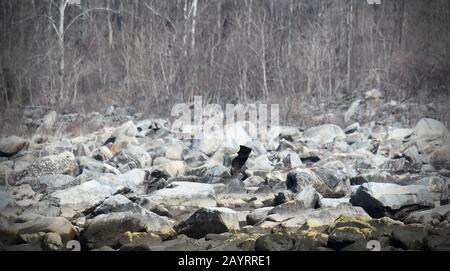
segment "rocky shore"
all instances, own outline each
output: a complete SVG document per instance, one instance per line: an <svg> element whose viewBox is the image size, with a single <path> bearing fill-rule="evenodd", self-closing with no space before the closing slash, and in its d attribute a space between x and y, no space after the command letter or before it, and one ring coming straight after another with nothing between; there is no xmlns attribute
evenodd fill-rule
<svg viewBox="0 0 450 271"><path fill-rule="evenodd" d="M450 250L450 209L448 192L450 172L450 136L446 126L438 120L425 116L407 126L403 121L387 123L377 117L384 105L367 109L373 98L369 97L362 102L354 103L343 113L345 126L326 124L310 127L280 126L277 134L268 134L265 140L250 137L245 128L252 127L252 123L240 122L224 128L238 130L230 140L222 141L213 135L204 137L200 142L194 141L189 133L175 127L167 120L141 118L137 113L112 107L108 112L85 115L48 112L37 118L35 110L25 114L24 124L35 130L32 137L4 136L0 140L0 250L72 250L77 243L82 250L244 250L248 251L301 250ZM99 128L90 133L67 133L76 121ZM243 147L251 149L248 159L235 159ZM397 114L401 115L402 105L391 104Z"/></svg>

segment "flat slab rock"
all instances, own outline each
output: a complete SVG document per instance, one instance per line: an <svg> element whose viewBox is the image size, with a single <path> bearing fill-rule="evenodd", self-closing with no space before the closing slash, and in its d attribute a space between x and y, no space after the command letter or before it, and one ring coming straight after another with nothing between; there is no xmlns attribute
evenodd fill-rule
<svg viewBox="0 0 450 271"><path fill-rule="evenodd" d="M178 234L184 234L190 237L195 238L201 238L205 236L209 233L214 233L218 234L235 230L239 230L239 213L231 209L222 207L215 208L202 208L197 211L186 220L177 225L175 228Z"/></svg>
<svg viewBox="0 0 450 271"><path fill-rule="evenodd" d="M174 182L165 188L154 192L146 198L148 200L152 202L166 206L178 206L182 205L185 206L208 207L213 207L217 206L215 195L214 186L210 184L197 183L189 182Z"/></svg>
<svg viewBox="0 0 450 271"><path fill-rule="evenodd" d="M287 178L286 185L288 189L294 192L298 192L303 190L306 188L311 186L324 197L337 198L343 197L350 194L351 189L349 178L341 171L337 169L324 167L318 167L309 169L303 168L294 169L288 173Z"/></svg>
<svg viewBox="0 0 450 271"><path fill-rule="evenodd" d="M112 195L113 190L110 186L103 185L96 181L89 181L76 186L72 187L68 189L64 190L57 191L51 194L52 197L59 199L59 205L63 213L66 213L65 217L70 217L76 213L76 212L80 212L88 208L95 206L108 197Z"/></svg>
<svg viewBox="0 0 450 271"><path fill-rule="evenodd" d="M307 223L308 227L319 227L331 224L340 216L343 215L351 217L362 217L370 219L370 216L361 207L357 207L346 205L340 205L336 207L326 207L319 209L299 209L294 213L284 212L278 213L272 209L268 216L255 226L266 228L271 228L277 225L281 225L287 228L299 228L303 226Z"/></svg>
<svg viewBox="0 0 450 271"><path fill-rule="evenodd" d="M398 219L403 217L405 213L422 209L428 209L434 207L433 195L428 191L426 187L422 185L416 185L402 186L394 184L382 183L365 183L355 189L351 196L350 203L355 206L360 206L366 210L368 214L375 218L380 218L384 216L390 216Z"/></svg>
<svg viewBox="0 0 450 271"><path fill-rule="evenodd" d="M85 232L83 232L82 237L88 248L93 249L103 247L103 246L116 247L123 233L130 232L150 232L162 235L168 237L174 233L172 227L167 219L151 212L148 211L144 213L122 212L115 212L107 214L104 214L97 216L88 222Z"/></svg>

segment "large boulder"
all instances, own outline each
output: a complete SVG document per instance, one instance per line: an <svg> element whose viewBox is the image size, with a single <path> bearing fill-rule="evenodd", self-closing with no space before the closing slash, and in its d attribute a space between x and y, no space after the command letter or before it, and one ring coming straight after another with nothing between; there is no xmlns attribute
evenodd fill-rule
<svg viewBox="0 0 450 271"><path fill-rule="evenodd" d="M98 206L92 211L91 216L96 216L102 214L106 214L114 212L133 212L137 213L144 212L144 208L137 204L133 202L129 199L121 194L117 194L110 197L106 199Z"/></svg>
<svg viewBox="0 0 450 271"><path fill-rule="evenodd" d="M105 174L97 178L97 181L101 184L106 186L110 186L114 190L118 190L124 187L131 189L135 193L139 195L146 194L147 192L147 182L149 178L150 173L146 170L142 169L133 169L123 174L118 175L112 174Z"/></svg>
<svg viewBox="0 0 450 271"><path fill-rule="evenodd" d="M47 156L36 160L24 170L16 174L16 181L24 177L33 177L37 178L45 175L66 174L73 176L78 175L79 171L79 167L77 162L72 152L66 151L60 154Z"/></svg>
<svg viewBox="0 0 450 271"><path fill-rule="evenodd" d="M251 148L253 144L252 139L243 127L245 127L245 123L233 123L233 124L226 126L224 132L225 137L224 139L223 146L232 150L236 152L238 151L241 145L244 146Z"/></svg>
<svg viewBox="0 0 450 271"><path fill-rule="evenodd" d="M146 199L151 202L152 202L166 206L183 206L206 207L214 207L217 205L215 197L215 192L212 184L208 184L188 182L173 182L163 189L158 190L149 195Z"/></svg>
<svg viewBox="0 0 450 271"><path fill-rule="evenodd" d="M18 153L27 146L29 145L28 141L20 137L16 136L8 136L10 137L1 138L0 141L0 157L10 157Z"/></svg>
<svg viewBox="0 0 450 271"><path fill-rule="evenodd" d="M371 225L369 223L371 219L356 217L352 217L342 216L335 220L335 222L328 228L329 236L327 246L334 249L340 250L343 248L353 244L357 245L358 241L363 241L365 244L371 238L376 229Z"/></svg>
<svg viewBox="0 0 450 271"><path fill-rule="evenodd" d="M274 232L260 236L255 243L255 251L318 251L322 249L327 245L328 235L323 233L312 231L307 230L293 231L292 232L288 230Z"/></svg>
<svg viewBox="0 0 450 271"><path fill-rule="evenodd" d="M87 222L86 230L82 233L82 238L89 249L93 249L107 246L115 248L119 245L119 241L122 235L127 232L151 232L166 237L173 235L173 230L168 220L148 211L147 212L140 214L129 212L117 212L99 215Z"/></svg>
<svg viewBox="0 0 450 271"><path fill-rule="evenodd" d="M388 216L399 219L404 218L409 212L422 209L432 208L434 205L433 197L426 187L421 185L416 185L402 186L394 184L382 183L365 183L357 188L351 196L350 203L355 206L361 206L370 215L375 218L379 218L384 216Z"/></svg>
<svg viewBox="0 0 450 271"><path fill-rule="evenodd" d="M185 175L188 171L189 168L186 162L182 161L173 161L163 157L158 157L160 158L155 159L153 165L154 163L154 167L160 170L162 170L166 172L172 177L181 176Z"/></svg>
<svg viewBox="0 0 450 271"><path fill-rule="evenodd" d="M411 225L406 225L402 227L398 227L393 230L391 234L391 244L396 247L406 250L422 250L426 248L426 238L428 234L428 228L422 225L416 224Z"/></svg>
<svg viewBox="0 0 450 271"><path fill-rule="evenodd" d="M99 161L106 161L113 157L113 154L109 148L105 146L101 146L101 147L93 151L91 155L92 157L93 158Z"/></svg>
<svg viewBox="0 0 450 271"><path fill-rule="evenodd" d="M299 193L295 196L295 199L301 201L305 207L306 208L317 208L319 205L322 196L311 186L305 188Z"/></svg>
<svg viewBox="0 0 450 271"><path fill-rule="evenodd" d="M261 177L257 176L253 176L244 180L243 183L245 187L245 188L250 189L254 188L255 189L256 189L262 185L265 184L266 181Z"/></svg>
<svg viewBox="0 0 450 271"><path fill-rule="evenodd" d="M414 132L414 130L413 129L403 128L393 128L388 131L386 140L389 141L393 142L398 141L396 142L401 142L412 135Z"/></svg>
<svg viewBox="0 0 450 271"><path fill-rule="evenodd" d="M65 241L74 240L76 236L76 231L73 225L66 219L62 217L38 217L34 219L23 223L16 223L16 226L19 232L19 235L27 234L31 234L43 232L45 233L49 232L53 232L58 234Z"/></svg>
<svg viewBox="0 0 450 271"><path fill-rule="evenodd" d="M118 152L113 157L108 160L108 163L113 165L117 168L125 170L128 169L139 168L143 168L151 165L152 161L150 154L146 152L143 148L133 145L129 145L125 150L125 148Z"/></svg>
<svg viewBox="0 0 450 271"><path fill-rule="evenodd" d="M442 204L447 204L449 201L449 194L448 190L449 184L447 180L442 178L438 176L428 176L430 177L425 177L418 180L413 183L417 185L422 185L426 186L429 192L433 195L433 199L438 202Z"/></svg>
<svg viewBox="0 0 450 271"><path fill-rule="evenodd" d="M439 169L445 169L450 170L450 145L446 145L436 150L431 154L430 158L430 162L433 166L434 168Z"/></svg>
<svg viewBox="0 0 450 271"><path fill-rule="evenodd" d="M444 139L448 132L447 128L445 126L442 122L429 118L424 118L420 120L419 120L414 129L414 133L419 139L429 141L437 139Z"/></svg>
<svg viewBox="0 0 450 271"><path fill-rule="evenodd" d="M92 174L112 173L113 174L121 174L121 172L116 168L110 165L105 163L86 156L81 156L83 157L77 157L77 162L79 163L80 169L82 173L88 172Z"/></svg>
<svg viewBox="0 0 450 271"><path fill-rule="evenodd" d="M71 217L77 213L82 212L87 209L95 206L101 202L112 194L113 190L110 186L103 185L96 181L89 181L76 186L72 187L68 189L64 190L57 191L51 194L52 197L59 199L59 205L64 217Z"/></svg>
<svg viewBox="0 0 450 271"><path fill-rule="evenodd" d="M302 162L300 157L296 152L289 149L280 152L276 152L275 155L272 155L271 159L275 164L276 167L282 169L291 169L302 166Z"/></svg>
<svg viewBox="0 0 450 271"><path fill-rule="evenodd" d="M400 158L392 159L388 160L383 164L382 168L390 173L397 174L402 174L410 172L412 173L416 173L420 172L420 164L413 164L410 159L404 158L406 157L402 157Z"/></svg>
<svg viewBox="0 0 450 271"><path fill-rule="evenodd" d="M319 202L319 206L322 208L327 207L336 207L340 205L351 205L349 202L350 198L321 198Z"/></svg>
<svg viewBox="0 0 450 271"><path fill-rule="evenodd" d="M345 134L343 130L338 126L333 124L328 124L324 125L310 128L305 131L304 136L310 141L317 144L325 144L333 142L336 139L343 139L345 138Z"/></svg>
<svg viewBox="0 0 450 271"><path fill-rule="evenodd" d="M52 192L56 190L62 189L66 187L70 186L75 183L74 182L75 178L73 176L62 174L58 174L54 175L44 175L39 177L38 180L39 183L45 185L47 189L47 191L51 191Z"/></svg>
<svg viewBox="0 0 450 271"><path fill-rule="evenodd" d="M124 123L115 129L111 135L111 138L115 138L117 140L116 141L120 139L125 139L129 137L137 137L135 136L139 133L138 129L131 119L130 121Z"/></svg>
<svg viewBox="0 0 450 271"><path fill-rule="evenodd" d="M251 212L247 214L246 219L247 224L250 225L254 225L261 221L264 217L265 218L274 207L262 207L264 208L260 208L252 210Z"/></svg>
<svg viewBox="0 0 450 271"><path fill-rule="evenodd" d="M172 160L183 160L184 155L188 152L188 147L184 144L181 141L172 139L170 143L166 148L165 153L165 157Z"/></svg>
<svg viewBox="0 0 450 271"><path fill-rule="evenodd" d="M418 211L410 213L405 219L405 223L411 223L428 224L435 225L439 224L444 220L445 220L449 217L450 213L450 205L444 205L428 210Z"/></svg>
<svg viewBox="0 0 450 271"><path fill-rule="evenodd" d="M18 232L18 230L12 220L2 215L0 215L0 243L2 243L8 245L14 242L16 239Z"/></svg>
<svg viewBox="0 0 450 271"><path fill-rule="evenodd" d="M272 166L270 161L267 156L268 155L260 155L253 160L249 159L246 163L245 165L247 168L246 172L250 175L262 174L266 174L272 171L274 167Z"/></svg>
<svg viewBox="0 0 450 271"><path fill-rule="evenodd" d="M307 209L304 202L300 200L292 200L281 204L275 207L271 210L269 211L268 215L276 214L281 217L286 218L294 217L299 213L300 213L305 209Z"/></svg>
<svg viewBox="0 0 450 271"><path fill-rule="evenodd" d="M238 212L227 208L222 207L220 208L202 208L197 211L186 220L177 225L175 228L178 234L184 234L190 237L195 238L201 238L205 236L209 233L216 233L218 234L231 231L239 230L239 217Z"/></svg>
<svg viewBox="0 0 450 271"><path fill-rule="evenodd" d="M307 187L311 186L324 197L335 198L343 197L350 194L351 190L349 177L345 173L338 169L325 167L319 167L310 169L298 168L290 171L287 176L286 185L288 189L294 192L299 192Z"/></svg>
<svg viewBox="0 0 450 271"><path fill-rule="evenodd" d="M361 207L356 207L348 205L340 205L336 207L327 207L318 209L290 208L281 208L277 210L271 209L270 214L256 225L257 226L265 228L271 228L280 224L284 227L289 228L299 228L304 227L313 228L324 227L334 222L339 216L343 215L351 217L358 217L371 218Z"/></svg>
<svg viewBox="0 0 450 271"><path fill-rule="evenodd" d="M393 175L387 172L381 171L379 172L372 172L359 174L355 176L350 179L351 185L360 185L364 183L374 182L379 183L394 183L398 182L399 178L395 175Z"/></svg>

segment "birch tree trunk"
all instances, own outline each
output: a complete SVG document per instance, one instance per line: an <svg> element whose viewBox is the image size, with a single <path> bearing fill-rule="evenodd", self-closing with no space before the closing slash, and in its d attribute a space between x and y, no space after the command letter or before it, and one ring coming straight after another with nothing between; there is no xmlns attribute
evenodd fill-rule
<svg viewBox="0 0 450 271"><path fill-rule="evenodd" d="M111 20L110 2L112 0L107 0L108 17L107 18L108 26L108 30L109 36L108 34L109 42L110 47L113 47L113 30Z"/></svg>
<svg viewBox="0 0 450 271"><path fill-rule="evenodd" d="M191 7L192 11L192 17L191 34L191 49L193 52L195 45L195 40L196 24L197 10L197 6L198 0L194 0Z"/></svg>
<svg viewBox="0 0 450 271"><path fill-rule="evenodd" d="M65 16L65 11L67 4L67 0L60 0L59 10L59 14L58 37L60 54L59 59L59 89L60 91L59 96L59 100L62 101L64 97L65 89L65 84L64 80L65 74L65 42L64 44L65 36L64 22Z"/></svg>
<svg viewBox="0 0 450 271"><path fill-rule="evenodd" d="M346 84L346 88L347 94L350 93L351 83L351 68L353 40L353 0L349 0L348 10L347 15L347 39L348 37L347 44L347 69Z"/></svg>
<svg viewBox="0 0 450 271"><path fill-rule="evenodd" d="M187 32L188 14L188 0L185 0L184 3L183 13L184 19L184 25L183 36L182 41L183 39L184 56L187 56Z"/></svg>

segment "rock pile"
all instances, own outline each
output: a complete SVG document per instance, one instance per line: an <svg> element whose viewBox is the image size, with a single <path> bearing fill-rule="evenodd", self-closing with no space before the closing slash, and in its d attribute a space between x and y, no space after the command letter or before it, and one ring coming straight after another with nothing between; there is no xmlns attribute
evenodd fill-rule
<svg viewBox="0 0 450 271"><path fill-rule="evenodd" d="M85 250L346 250L370 250L369 241L376 241L382 250L450 250L450 209L448 194L450 171L450 138L447 127L436 119L422 118L411 128L374 122L348 123L347 127L330 124L304 128L280 126L276 138L252 138L247 123L236 123L225 129L232 135L221 141L215 134L207 135L197 143L190 134L175 128L167 121L151 119L135 120L140 116L112 106L104 115L96 114L98 130L77 136L54 134L53 129L81 117L49 113L36 122L31 114L26 121L39 132L30 140L15 136L0 138L0 250L69 250L74 239ZM378 93L370 93L368 100L354 102L345 114L346 122L354 121L359 111Z"/></svg>

